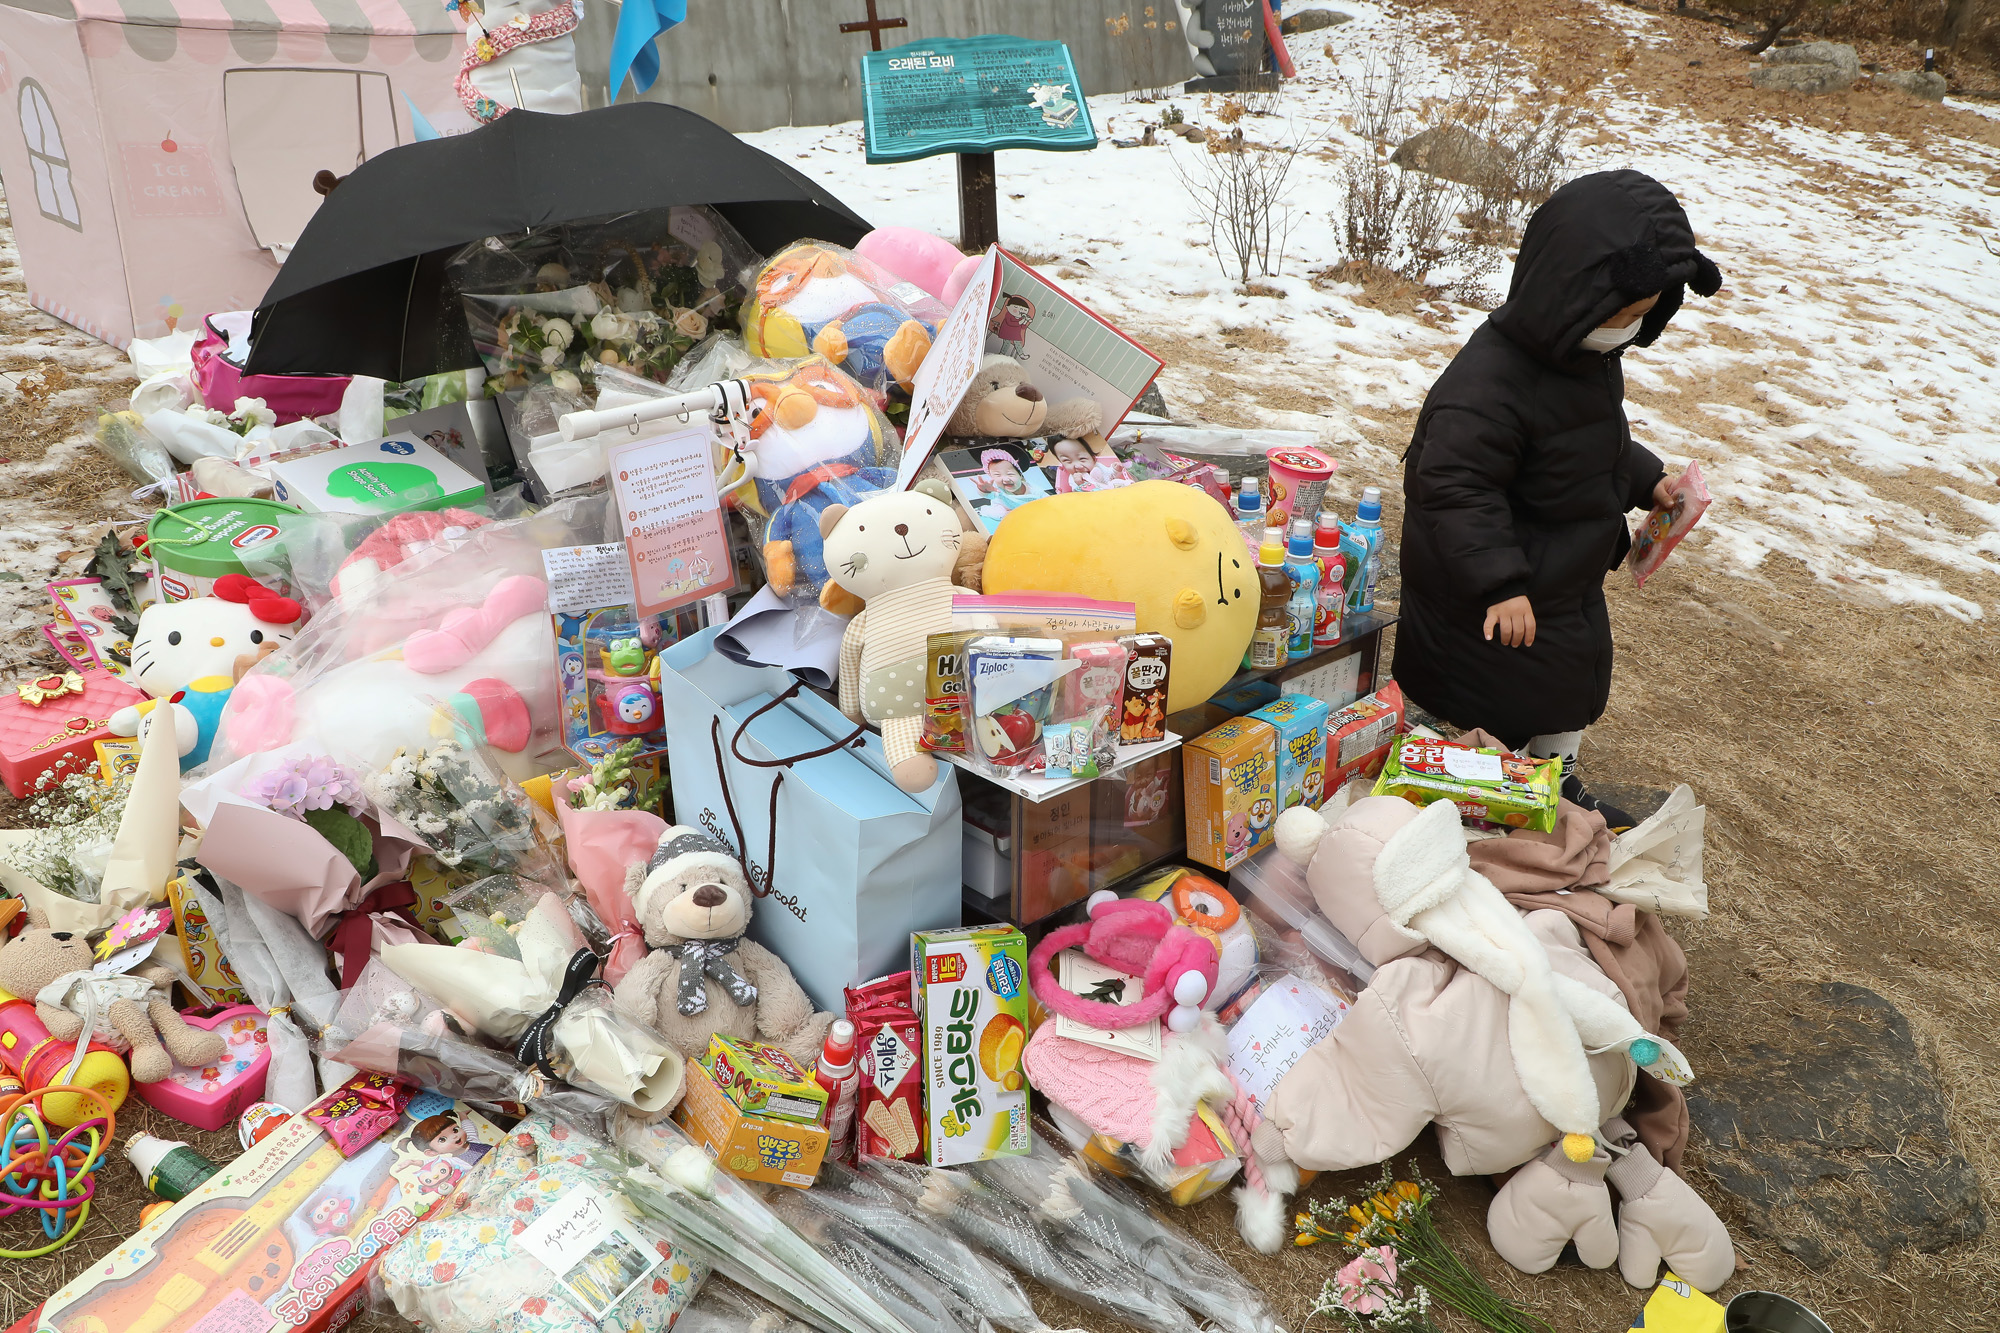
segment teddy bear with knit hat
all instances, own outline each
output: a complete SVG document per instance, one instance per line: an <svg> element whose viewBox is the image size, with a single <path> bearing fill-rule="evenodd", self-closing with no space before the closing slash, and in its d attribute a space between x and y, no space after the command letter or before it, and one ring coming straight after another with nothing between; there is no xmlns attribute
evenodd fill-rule
<svg viewBox="0 0 2000 1333"><path fill-rule="evenodd" d="M627 1017L656 1031L687 1059L705 1057L712 1035L756 1040L782 1048L804 1067L816 1061L834 1014L818 1013L782 958L744 935L752 915L753 891L742 864L725 844L694 827L678 825L667 828L648 862L628 868L627 890L651 951L616 983L613 1006Z"/></svg>

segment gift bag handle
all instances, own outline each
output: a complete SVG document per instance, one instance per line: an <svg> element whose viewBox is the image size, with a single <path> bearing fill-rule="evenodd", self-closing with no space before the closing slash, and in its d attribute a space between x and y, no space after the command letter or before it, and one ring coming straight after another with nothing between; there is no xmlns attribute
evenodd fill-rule
<svg viewBox="0 0 2000 1333"><path fill-rule="evenodd" d="M827 755L848 747L863 744L867 728L860 724L847 736L826 746L787 757L766 761L753 759L740 753L740 741L751 722L797 695L803 687L803 682L796 682L789 689L752 713L739 727L729 744L730 755L745 764L754 767L779 769L772 780L767 826L769 832L766 861L761 869L748 855L748 849L727 776L721 740L721 718L719 714L711 718L711 740L718 781L737 845L744 857L753 896L760 898L770 895L775 879L775 851L778 801L786 770L791 764Z"/></svg>

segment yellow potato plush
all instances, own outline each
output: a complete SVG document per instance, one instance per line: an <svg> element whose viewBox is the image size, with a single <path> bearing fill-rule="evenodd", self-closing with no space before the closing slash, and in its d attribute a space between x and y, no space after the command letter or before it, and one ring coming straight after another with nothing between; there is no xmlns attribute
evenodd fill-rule
<svg viewBox="0 0 2000 1333"><path fill-rule="evenodd" d="M1229 515L1218 502L1196 487L1155 479L1113 490L1062 494L1034 501L1010 512L991 539L982 574L987 594L1026 590L1056 591L1136 604L1138 630L1165 635L1173 641L1168 706L1170 713L1205 701L1239 669L1258 615L1259 586L1254 563Z"/></svg>

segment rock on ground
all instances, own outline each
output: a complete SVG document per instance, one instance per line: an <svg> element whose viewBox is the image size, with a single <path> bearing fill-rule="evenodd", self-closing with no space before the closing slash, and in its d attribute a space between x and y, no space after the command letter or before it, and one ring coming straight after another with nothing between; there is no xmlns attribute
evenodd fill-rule
<svg viewBox="0 0 2000 1333"><path fill-rule="evenodd" d="M1463 184L1482 186L1505 181L1508 165L1508 155L1505 150L1461 126L1451 125L1424 130L1402 141L1390 157L1392 164Z"/></svg>
<svg viewBox="0 0 2000 1333"><path fill-rule="evenodd" d="M1887 86L1917 97L1936 102L1942 102L1948 90L1948 83L1945 76L1935 71L1883 71L1873 74L1873 82L1879 86Z"/></svg>
<svg viewBox="0 0 2000 1333"><path fill-rule="evenodd" d="M1303 34L1336 26L1353 21L1353 15L1339 11L1323 9L1308 9L1282 18L1280 25L1281 33L1288 35Z"/></svg>
<svg viewBox="0 0 2000 1333"><path fill-rule="evenodd" d="M1725 1190L1741 1199L1751 1227L1816 1271L1828 1268L1843 1252L1872 1255L1884 1265L1901 1248L1930 1252L1983 1235L1987 1222L1978 1176L1952 1142L1938 1085L1920 1058L1906 1018L1880 994L1846 983L1801 987L1765 1011L1773 1018L1724 1064L1707 1064L1687 1098L1703 1150L1703 1164Z"/></svg>
<svg viewBox="0 0 2000 1333"><path fill-rule="evenodd" d="M1845 91L1852 88L1860 77L1860 61L1854 46L1822 41L1772 49L1766 52L1764 64L1751 72L1752 85L1758 89L1813 94Z"/></svg>

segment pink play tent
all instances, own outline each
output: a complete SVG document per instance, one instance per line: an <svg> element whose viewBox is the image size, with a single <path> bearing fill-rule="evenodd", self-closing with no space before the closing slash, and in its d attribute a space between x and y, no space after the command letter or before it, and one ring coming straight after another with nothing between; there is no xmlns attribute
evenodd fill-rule
<svg viewBox="0 0 2000 1333"><path fill-rule="evenodd" d="M344 176L362 160L413 138L410 104L444 134L472 127L451 88L463 50L462 26L439 0L0 0L0 95L12 116L0 116L0 169L30 301L38 308L118 346L194 325L205 312L253 308L320 199L311 182L321 168Z"/></svg>

